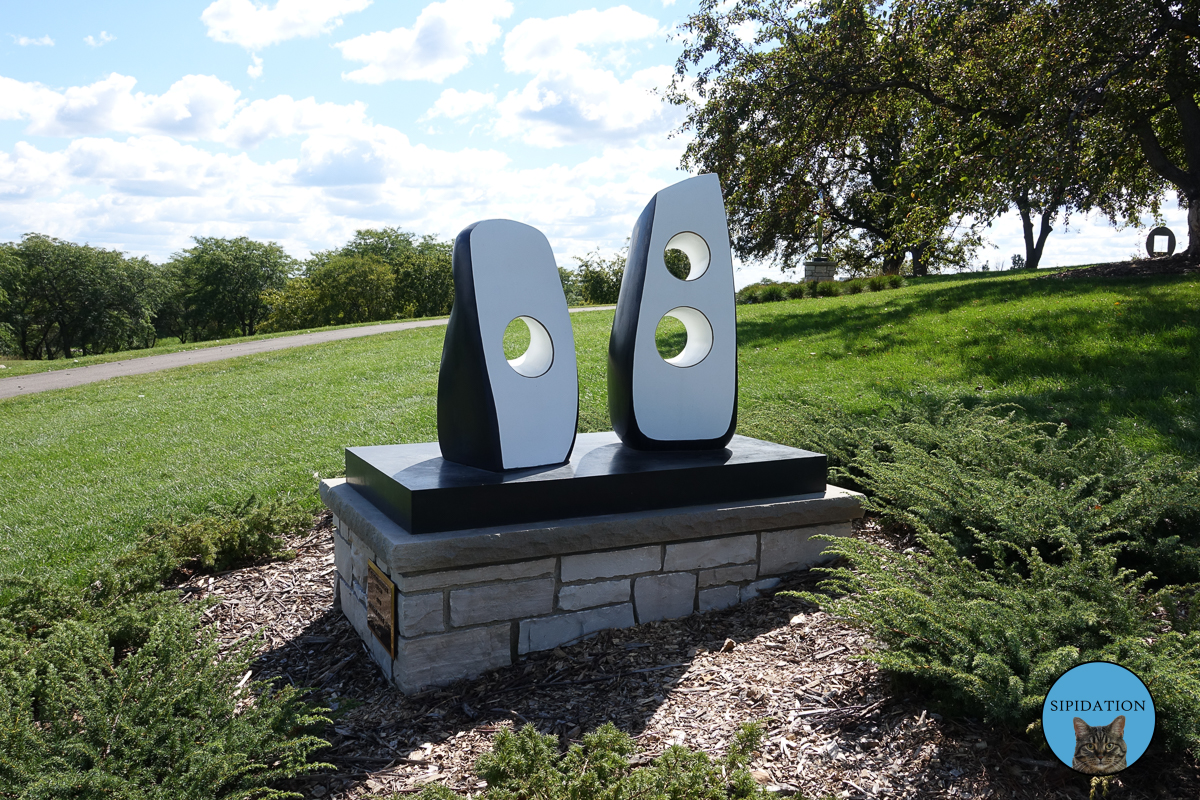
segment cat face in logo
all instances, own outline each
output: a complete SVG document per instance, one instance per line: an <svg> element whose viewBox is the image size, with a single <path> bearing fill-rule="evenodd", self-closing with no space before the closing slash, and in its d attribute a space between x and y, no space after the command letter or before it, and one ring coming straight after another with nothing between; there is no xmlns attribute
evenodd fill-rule
<svg viewBox="0 0 1200 800"><path fill-rule="evenodd" d="M1076 735L1076 745L1072 766L1075 770L1088 774L1098 775L1113 774L1126 768L1126 754L1127 748L1123 738L1126 716L1120 715L1106 726L1089 726L1083 719L1075 717L1073 721Z"/></svg>

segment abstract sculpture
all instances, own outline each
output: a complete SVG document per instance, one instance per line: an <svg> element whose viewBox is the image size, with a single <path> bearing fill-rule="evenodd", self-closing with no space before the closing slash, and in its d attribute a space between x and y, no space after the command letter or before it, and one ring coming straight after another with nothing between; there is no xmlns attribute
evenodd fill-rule
<svg viewBox="0 0 1200 800"><path fill-rule="evenodd" d="M493 471L519 469L566 463L573 449L578 415L578 383L574 342L567 305L552 250L546 237L533 227L509 220L487 220L470 225L456 237L453 253L455 299L445 338L439 377L437 402L438 440L444 460ZM510 361L504 354L503 339L506 328L517 318L529 328L530 344L524 355Z"/></svg>
<svg viewBox="0 0 1200 800"><path fill-rule="evenodd" d="M680 450L721 449L730 441L736 426L737 392L736 330L732 260L725 212L718 177L708 173L673 185L655 194L634 226L609 344L608 399L612 426L624 444L639 450ZM660 322L667 315L683 322L688 343L676 357L664 360L657 350L655 335ZM673 276L666 267L664 253L671 248L685 252L692 268L684 280Z"/></svg>

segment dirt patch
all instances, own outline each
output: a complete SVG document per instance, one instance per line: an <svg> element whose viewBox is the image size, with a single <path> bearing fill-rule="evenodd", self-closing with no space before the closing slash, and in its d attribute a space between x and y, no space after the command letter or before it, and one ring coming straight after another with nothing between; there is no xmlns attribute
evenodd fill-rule
<svg viewBox="0 0 1200 800"><path fill-rule="evenodd" d="M563 747L608 720L635 737L641 750L634 763L645 763L675 742L721 756L741 723L758 719L768 734L751 767L757 779L785 796L856 798L1087 798L1090 780L1064 767L1026 738L970 720L943 718L919 698L897 696L875 667L853 658L873 645L865 636L790 597L763 598L729 610L602 634L585 642L528 657L516 665L446 688L407 698L386 684L345 617L331 608L334 571L330 517L325 514L313 530L291 542L299 557L185 583L185 602L211 596L221 602L205 614L226 648L259 634L263 648L253 667L255 680L273 678L311 689L311 699L333 709L334 722L325 733L331 746L317 756L337 768L287 785L308 797L334 799L416 792L434 780L468 796L484 788L471 767L498 730L531 723L543 732L558 736ZM1148 755L1109 787L1111 798L1200 797L1200 770L1194 760ZM896 548L912 544L888 537L870 520L859 524L858 534ZM813 579L801 574L783 588L811 587Z"/></svg>
<svg viewBox="0 0 1200 800"><path fill-rule="evenodd" d="M1183 254L1178 254L1173 256L1104 263L1081 268L1066 269L1046 277L1052 279L1149 277L1173 275L1200 274L1200 265Z"/></svg>

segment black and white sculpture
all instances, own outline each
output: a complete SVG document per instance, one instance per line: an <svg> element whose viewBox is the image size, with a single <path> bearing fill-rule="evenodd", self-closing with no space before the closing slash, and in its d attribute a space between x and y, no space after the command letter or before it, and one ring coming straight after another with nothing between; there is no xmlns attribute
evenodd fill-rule
<svg viewBox="0 0 1200 800"><path fill-rule="evenodd" d="M574 343L567 305L552 250L546 237L534 227L508 220L487 220L470 225L456 237L453 253L455 299L445 338L438 385L438 437L443 459L496 472L566 463L574 445L578 413L578 383ZM531 344L521 357L510 360L504 355L503 336L510 323L518 319L528 325Z"/></svg>
<svg viewBox="0 0 1200 800"><path fill-rule="evenodd" d="M680 182L657 193L646 207L634 227L609 344L608 385L609 412L614 429L625 445L642 450L720 449L730 441L736 426L737 394L736 332L732 259L726 217L717 175L706 174ZM687 342L682 352L668 360L659 355L655 335L660 322L667 316L680 320L686 328ZM669 273L663 256L668 249L683 250L690 262L690 273L683 280Z"/></svg>

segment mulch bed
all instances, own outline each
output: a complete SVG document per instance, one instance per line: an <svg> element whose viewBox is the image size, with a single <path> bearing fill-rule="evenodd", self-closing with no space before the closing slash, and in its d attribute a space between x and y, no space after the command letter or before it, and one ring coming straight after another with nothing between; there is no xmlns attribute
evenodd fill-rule
<svg viewBox="0 0 1200 800"><path fill-rule="evenodd" d="M1106 278L1147 277L1173 275L1196 274L1200 273L1200 265L1183 254L1168 256L1098 264L1082 268L1062 270L1046 277L1050 279Z"/></svg>
<svg viewBox="0 0 1200 800"><path fill-rule="evenodd" d="M784 796L855 798L1087 798L1090 780L1069 770L1025 737L966 719L943 718L923 699L897 695L874 666L852 658L873 646L868 637L787 596L767 597L724 611L604 633L578 644L527 657L518 664L454 686L406 697L385 683L347 620L331 607L334 572L330 515L325 513L310 532L290 542L299 557L191 580L183 586L185 603L208 597L221 601L205 613L225 649L258 635L263 647L253 666L253 680L275 679L311 689L310 699L332 709L333 722L325 733L331 746L317 757L336 767L281 786L327 800L417 792L434 780L470 797L485 788L471 768L498 730L531 724L567 745L608 720L635 737L641 750L634 763L645 763L676 742L721 757L740 724L758 719L768 733L751 767L757 780ZM1200 770L1194 760L1147 754L1127 773L1110 781L1111 798L1200 797ZM897 548L912 545L869 520L859 523L858 534ZM815 579L801 574L779 589L811 588Z"/></svg>

